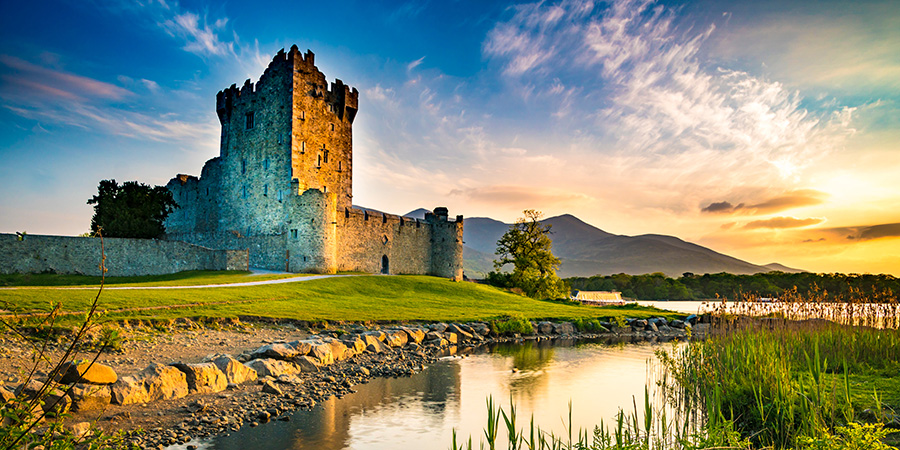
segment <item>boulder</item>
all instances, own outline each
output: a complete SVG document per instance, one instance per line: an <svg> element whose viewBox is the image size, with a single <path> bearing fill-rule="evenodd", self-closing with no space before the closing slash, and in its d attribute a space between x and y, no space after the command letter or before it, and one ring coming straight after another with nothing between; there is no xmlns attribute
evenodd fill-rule
<svg viewBox="0 0 900 450"><path fill-rule="evenodd" d="M461 325L455 323L448 326L447 331L456 334L459 340L466 341L472 339L472 333L464 330Z"/></svg>
<svg viewBox="0 0 900 450"><path fill-rule="evenodd" d="M648 322L648 324L646 328L647 331L655 332L659 332L659 329L656 322Z"/></svg>
<svg viewBox="0 0 900 450"><path fill-rule="evenodd" d="M367 345L364 340L357 336L350 337L343 337L341 341L348 347L348 351L352 352L355 354L361 353L365 351Z"/></svg>
<svg viewBox="0 0 900 450"><path fill-rule="evenodd" d="M429 332L425 334L425 336L424 340L428 341L432 341L440 339L444 339L441 333L442 332L430 331Z"/></svg>
<svg viewBox="0 0 900 450"><path fill-rule="evenodd" d="M227 355L216 358L213 362L226 376L228 383L240 384L249 381L255 381L258 377L257 371L241 363L235 359Z"/></svg>
<svg viewBox="0 0 900 450"><path fill-rule="evenodd" d="M382 353L390 351L390 347L377 339L367 345L366 350L372 353Z"/></svg>
<svg viewBox="0 0 900 450"><path fill-rule="evenodd" d="M474 332L482 336L487 336L490 332L490 327L485 323L481 322L478 322L470 324Z"/></svg>
<svg viewBox="0 0 900 450"><path fill-rule="evenodd" d="M446 333L443 333L444 337L449 343L451 345L456 345L459 341L457 333L451 332L445 332Z"/></svg>
<svg viewBox="0 0 900 450"><path fill-rule="evenodd" d="M277 377L284 374L293 375L301 372L300 367L295 364L290 362L267 358L253 360L244 364L256 371L259 377Z"/></svg>
<svg viewBox="0 0 900 450"><path fill-rule="evenodd" d="M553 330L553 325L551 322L547 321L541 321L543 322L539 322L536 328L536 332L539 334L551 334Z"/></svg>
<svg viewBox="0 0 900 450"><path fill-rule="evenodd" d="M408 342L409 338L406 332L401 330L389 330L384 333L386 337L384 342L391 346L391 347L398 348L405 346Z"/></svg>
<svg viewBox="0 0 900 450"><path fill-rule="evenodd" d="M262 392L276 395L281 396L283 395L283 391L272 381L265 381L262 388Z"/></svg>
<svg viewBox="0 0 900 450"><path fill-rule="evenodd" d="M646 320L642 319L638 319L631 322L631 327L640 330L646 328L649 322Z"/></svg>
<svg viewBox="0 0 900 450"><path fill-rule="evenodd" d="M385 341L386 337L385 333L381 331L375 330L377 331L370 331L362 333L361 337L366 340L367 346L370 342L367 337L371 337L383 342Z"/></svg>
<svg viewBox="0 0 900 450"><path fill-rule="evenodd" d="M73 411L82 411L99 410L104 408L111 403L112 397L111 390L108 385L84 384L75 384L69 392L69 396L72 401L72 407Z"/></svg>
<svg viewBox="0 0 900 450"><path fill-rule="evenodd" d="M193 364L175 363L169 364L185 373L189 390L193 392L204 393L212 393L224 391L228 383L228 379L224 372L219 369L216 364L209 362L205 363L197 363Z"/></svg>
<svg viewBox="0 0 900 450"><path fill-rule="evenodd" d="M251 352L250 359L254 359L269 358L281 360L290 360L290 359L305 353L301 353L301 350L294 346L289 344L278 343L274 344L265 345Z"/></svg>
<svg viewBox="0 0 900 450"><path fill-rule="evenodd" d="M15 393L17 397L23 397L30 400L42 394L42 409L50 416L54 416L68 412L71 406L71 399L66 395L64 390L60 389L57 383L52 382L45 388L45 383L32 379L16 388ZM40 393L43 389L43 394Z"/></svg>
<svg viewBox="0 0 900 450"><path fill-rule="evenodd" d="M425 333L422 329L416 328L403 328L402 330L407 334L408 342L413 342L417 344L422 342L425 338Z"/></svg>
<svg viewBox="0 0 900 450"><path fill-rule="evenodd" d="M292 362L300 368L302 372L318 372L320 365L317 360L308 356L300 356L295 358Z"/></svg>
<svg viewBox="0 0 900 450"><path fill-rule="evenodd" d="M570 322L564 322L558 323L553 325L553 331L555 334L568 335L574 334L575 330L574 325Z"/></svg>
<svg viewBox="0 0 900 450"><path fill-rule="evenodd" d="M349 349L341 340L330 338L323 340L330 348L331 353L335 361L342 361L354 355L354 351Z"/></svg>
<svg viewBox="0 0 900 450"><path fill-rule="evenodd" d="M295 375L281 375L274 380L277 384L297 385L301 385L305 381Z"/></svg>
<svg viewBox="0 0 900 450"><path fill-rule="evenodd" d="M440 333L442 333L447 330L448 326L447 324L443 323L436 323L429 326L430 330Z"/></svg>
<svg viewBox="0 0 900 450"><path fill-rule="evenodd" d="M684 320L685 322L690 324L692 325L696 325L699 320L699 317L695 314L689 314Z"/></svg>
<svg viewBox="0 0 900 450"><path fill-rule="evenodd" d="M60 368L58 379L63 384L81 383L85 384L108 385L115 383L118 378L116 372L109 366L95 362L85 361L73 361L63 364Z"/></svg>
<svg viewBox="0 0 900 450"><path fill-rule="evenodd" d="M8 389L4 386L0 385L0 406L4 405L15 399L15 393L11 390Z"/></svg>
<svg viewBox="0 0 900 450"><path fill-rule="evenodd" d="M185 373L175 367L158 364L152 364L135 375L120 378L112 387L112 403L123 405L137 403L145 403L153 400L182 398L187 395L189 390Z"/></svg>
<svg viewBox="0 0 900 450"><path fill-rule="evenodd" d="M308 355L310 353L312 345L319 341L313 340L308 339L304 340L293 341L288 344L294 348L297 352L298 356Z"/></svg>
<svg viewBox="0 0 900 450"><path fill-rule="evenodd" d="M78 422L72 424L65 427L72 435L76 440L80 440L92 434L92 422Z"/></svg>
<svg viewBox="0 0 900 450"><path fill-rule="evenodd" d="M678 329L684 329L685 325L684 321L676 319L677 320L673 320L670 324L671 327Z"/></svg>
<svg viewBox="0 0 900 450"><path fill-rule="evenodd" d="M311 346L311 350L308 354L308 356L313 357L319 360L321 364L325 365L329 365L335 362L335 358L332 352L332 347L328 344L323 342L319 342Z"/></svg>

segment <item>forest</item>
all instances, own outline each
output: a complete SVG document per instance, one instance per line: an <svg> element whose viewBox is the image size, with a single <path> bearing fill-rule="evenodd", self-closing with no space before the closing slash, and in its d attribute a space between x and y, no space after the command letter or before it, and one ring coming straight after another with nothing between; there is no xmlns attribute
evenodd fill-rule
<svg viewBox="0 0 900 450"><path fill-rule="evenodd" d="M737 275L724 273L697 275L687 272L677 279L668 277L661 273L638 275L619 274L613 275L597 275L589 277L574 277L565 279L572 291L620 291L623 297L641 300L701 300L723 298L730 300L766 298L786 299L790 297L834 301L897 302L896 292L900 292L900 279L888 274L829 274L772 272L749 275Z"/></svg>

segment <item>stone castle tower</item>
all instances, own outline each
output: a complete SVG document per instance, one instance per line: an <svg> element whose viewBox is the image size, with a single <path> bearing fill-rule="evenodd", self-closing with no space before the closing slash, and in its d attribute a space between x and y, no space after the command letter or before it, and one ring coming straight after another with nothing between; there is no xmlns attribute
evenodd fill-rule
<svg viewBox="0 0 900 450"><path fill-rule="evenodd" d="M462 279L462 215L451 221L445 208L437 208L423 220L391 215L352 207L352 124L358 110L358 91L337 80L329 85L315 64L312 51L302 55L294 45L289 52L279 51L255 85L249 79L239 89L235 84L217 94L216 109L221 125L220 156L207 161L199 177L178 175L167 184L180 208L166 220L167 237L217 249L248 249L251 266L290 271L332 273L341 269L370 272L431 274Z"/></svg>

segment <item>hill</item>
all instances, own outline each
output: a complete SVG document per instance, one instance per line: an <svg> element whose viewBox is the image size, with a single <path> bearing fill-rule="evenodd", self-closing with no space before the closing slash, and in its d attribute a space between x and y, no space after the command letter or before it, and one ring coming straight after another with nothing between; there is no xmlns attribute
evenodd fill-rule
<svg viewBox="0 0 900 450"><path fill-rule="evenodd" d="M725 272L736 274L748 274L778 270L789 272L803 272L775 263L766 266L756 265L671 236L654 234L631 236L611 234L584 222L574 216L568 214L546 219L543 222L551 225L554 254L562 260L559 275L564 277L622 273L637 274L660 272L675 278L686 272L698 274ZM465 218L464 237L464 255L466 274L476 278L491 268L497 241L508 228L508 224L489 218Z"/></svg>

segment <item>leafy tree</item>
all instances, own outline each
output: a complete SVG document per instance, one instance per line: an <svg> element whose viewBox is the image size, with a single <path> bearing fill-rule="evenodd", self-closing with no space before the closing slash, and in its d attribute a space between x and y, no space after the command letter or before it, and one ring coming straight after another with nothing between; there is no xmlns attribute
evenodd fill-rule
<svg viewBox="0 0 900 450"><path fill-rule="evenodd" d="M529 296L537 298L561 298L567 296L568 290L565 283L555 273L561 261L552 254L552 242L549 237L551 225L546 225L540 222L541 212L534 210L524 210L524 218L519 218L500 239L497 244L496 254L499 258L494 261L495 270L489 274L488 279L493 283L521 289ZM508 274L501 272L503 266L513 264L513 272Z"/></svg>
<svg viewBox="0 0 900 450"><path fill-rule="evenodd" d="M128 181L119 186L115 180L102 180L98 187L98 193L86 202L93 205L95 212L91 222L91 232L95 235L102 229L103 237L138 238L157 238L165 232L163 224L166 218L177 206L170 191L162 186L151 186L132 181Z"/></svg>

